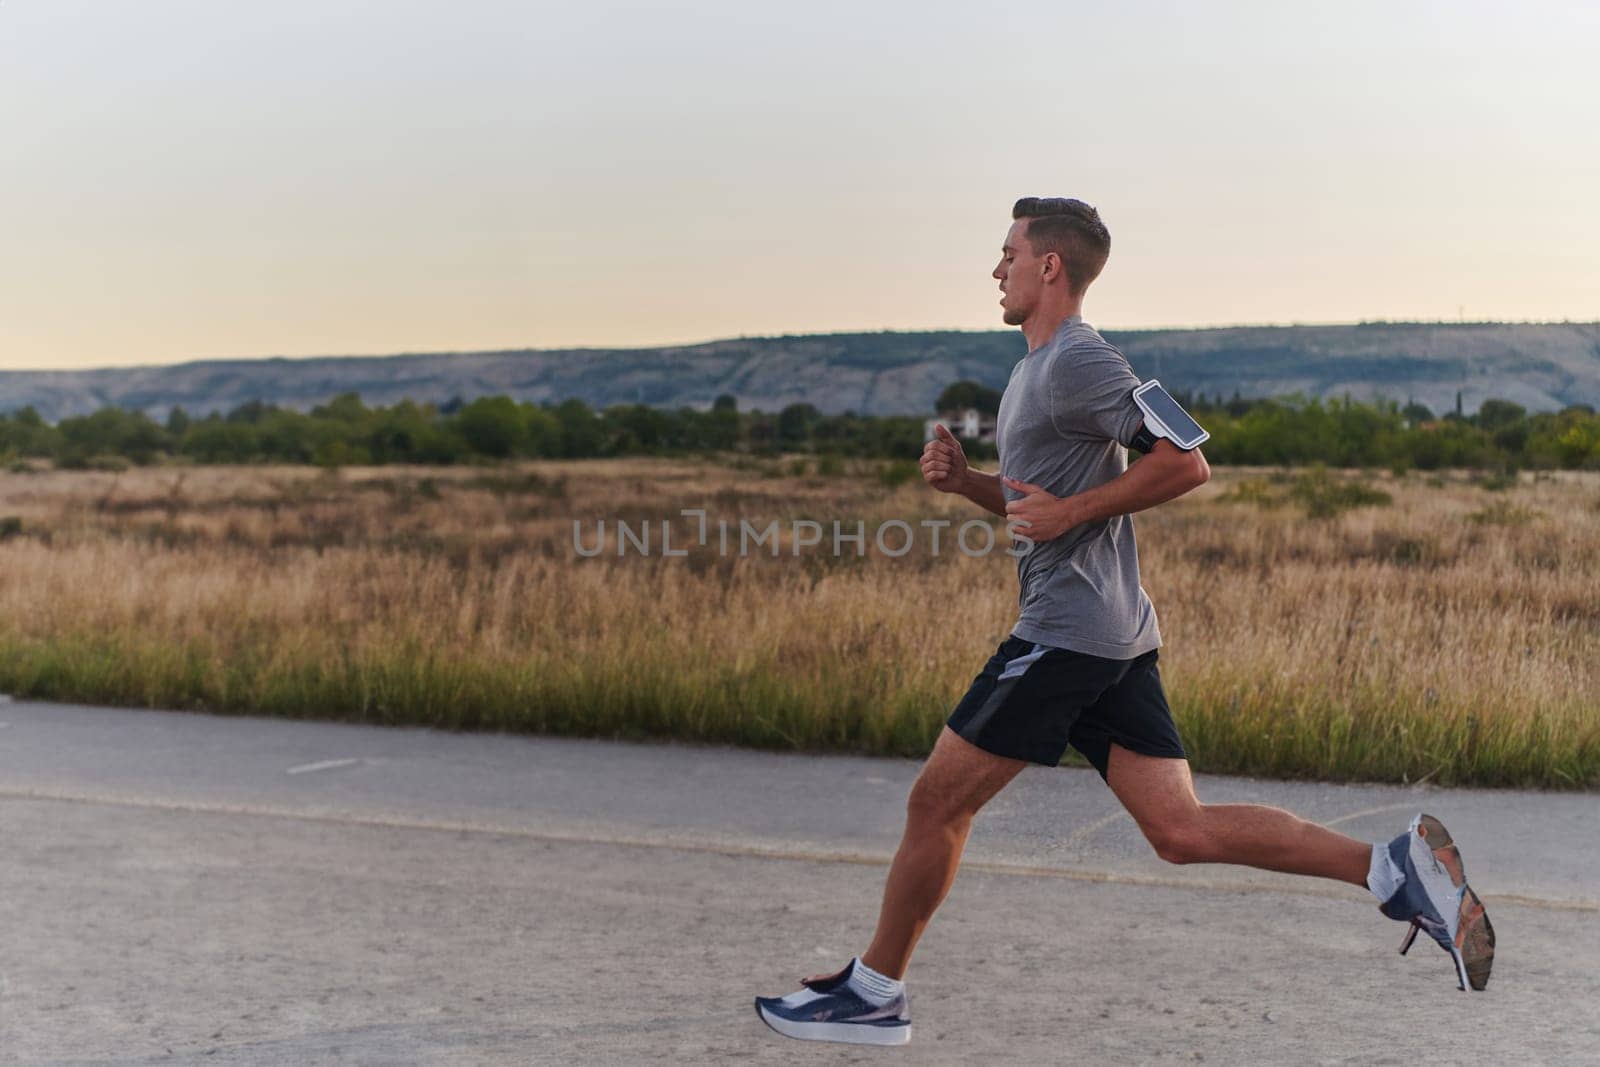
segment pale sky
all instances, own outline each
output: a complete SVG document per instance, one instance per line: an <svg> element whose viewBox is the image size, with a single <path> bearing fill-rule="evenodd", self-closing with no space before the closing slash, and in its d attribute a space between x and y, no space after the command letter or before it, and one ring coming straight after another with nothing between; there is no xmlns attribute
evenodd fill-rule
<svg viewBox="0 0 1600 1067"><path fill-rule="evenodd" d="M70 368L232 357L679 343L750 334L890 329L1002 328L992 269L1017 196L1076 195L1100 208L1114 239L1111 259L1084 311L1101 328L1404 319L1600 320L1600 5L1517 2L1123 3L762 2L295 0L0 0L0 368Z"/></svg>

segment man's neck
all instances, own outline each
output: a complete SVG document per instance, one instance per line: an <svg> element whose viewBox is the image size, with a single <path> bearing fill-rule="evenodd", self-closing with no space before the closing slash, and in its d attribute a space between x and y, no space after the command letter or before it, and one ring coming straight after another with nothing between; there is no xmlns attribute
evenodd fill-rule
<svg viewBox="0 0 1600 1067"><path fill-rule="evenodd" d="M1068 319L1081 314L1081 300L1071 300L1054 304L1049 308L1038 311L1021 325L1030 353L1048 343L1060 328Z"/></svg>

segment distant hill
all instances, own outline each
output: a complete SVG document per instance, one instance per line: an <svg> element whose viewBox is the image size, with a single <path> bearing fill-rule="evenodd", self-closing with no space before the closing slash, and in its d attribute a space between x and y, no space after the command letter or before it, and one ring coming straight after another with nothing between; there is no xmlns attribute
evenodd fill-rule
<svg viewBox="0 0 1600 1067"><path fill-rule="evenodd" d="M733 394L742 409L776 410L804 401L827 413L928 414L939 391L956 380L973 379L1000 389L1026 348L1019 331L864 333L748 338L649 349L577 349L209 361L169 366L73 371L0 371L0 412L31 405L50 421L114 405L161 417L176 405L194 414L225 411L254 400L303 410L345 392L358 392L369 405L388 405L408 398L426 404L499 393L538 403L577 397L598 408L619 403L706 407L720 394ZM1490 396L1511 400L1535 412L1579 403L1600 406L1600 323L1527 325L1374 323L1336 326L1245 327L1190 330L1105 331L1143 378L1158 377L1172 390L1255 397L1288 394L1414 399L1440 412L1453 408L1458 390L1469 412Z"/></svg>

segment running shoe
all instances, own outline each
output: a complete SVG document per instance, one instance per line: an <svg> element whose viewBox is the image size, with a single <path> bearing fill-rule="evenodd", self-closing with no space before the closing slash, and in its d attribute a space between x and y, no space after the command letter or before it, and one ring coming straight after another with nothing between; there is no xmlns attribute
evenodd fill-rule
<svg viewBox="0 0 1600 1067"><path fill-rule="evenodd" d="M1460 989L1485 990L1493 962L1495 942L1494 931L1480 899L1467 883L1460 853L1450 834L1436 817L1419 813L1406 832L1393 840L1388 847L1391 860L1404 876L1402 884L1379 908L1388 917L1411 924L1399 951L1406 954L1420 929L1428 933L1454 960Z"/></svg>
<svg viewBox="0 0 1600 1067"><path fill-rule="evenodd" d="M791 1038L871 1045L901 1045L909 1042L911 1035L908 996L903 992L882 1006L873 1005L855 993L847 984L856 962L853 958L844 969L832 975L805 980L801 990L781 998L757 997L754 1002L757 1014L772 1030Z"/></svg>

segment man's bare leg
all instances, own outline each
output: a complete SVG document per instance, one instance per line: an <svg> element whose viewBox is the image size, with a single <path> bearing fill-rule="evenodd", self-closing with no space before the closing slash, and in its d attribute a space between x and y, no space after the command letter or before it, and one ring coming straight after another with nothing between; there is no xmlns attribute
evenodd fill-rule
<svg viewBox="0 0 1600 1067"><path fill-rule="evenodd" d="M1187 760L1143 756L1112 744L1107 771L1108 784L1162 858L1172 863L1227 863L1332 879L1365 887L1373 846L1320 826L1278 808L1246 804L1206 805L1197 801Z"/></svg>
<svg viewBox="0 0 1600 1067"><path fill-rule="evenodd" d="M945 726L909 794L905 830L887 878L876 933L861 962L889 978L903 979L918 940L953 884L975 813L1029 764L1025 761L996 756L973 745Z"/></svg>

